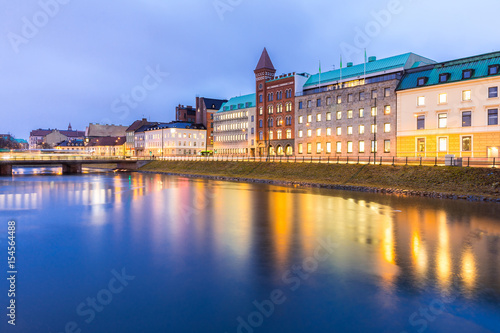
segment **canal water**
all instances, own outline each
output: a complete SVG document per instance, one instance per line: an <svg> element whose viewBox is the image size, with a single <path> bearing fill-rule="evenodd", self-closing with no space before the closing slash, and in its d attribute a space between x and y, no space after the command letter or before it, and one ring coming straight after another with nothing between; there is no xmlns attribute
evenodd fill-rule
<svg viewBox="0 0 500 333"><path fill-rule="evenodd" d="M397 197L362 193L201 180L150 174L92 173L74 176L19 174L0 179L0 245L2 276L7 276L7 222L13 219L17 224L17 243L16 328L7 325L7 292L9 287L4 277L0 283L1 332L121 332L245 332L500 332L500 208L498 204Z"/></svg>

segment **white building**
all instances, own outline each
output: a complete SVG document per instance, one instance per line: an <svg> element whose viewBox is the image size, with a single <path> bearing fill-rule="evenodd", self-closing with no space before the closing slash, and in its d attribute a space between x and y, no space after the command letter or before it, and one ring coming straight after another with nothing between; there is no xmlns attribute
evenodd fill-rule
<svg viewBox="0 0 500 333"><path fill-rule="evenodd" d="M166 156L188 156L199 155L206 150L206 138L207 132L205 126L181 122L171 122L152 126L144 131L144 141L138 140L137 144L143 144L144 148L144 155L157 157Z"/></svg>

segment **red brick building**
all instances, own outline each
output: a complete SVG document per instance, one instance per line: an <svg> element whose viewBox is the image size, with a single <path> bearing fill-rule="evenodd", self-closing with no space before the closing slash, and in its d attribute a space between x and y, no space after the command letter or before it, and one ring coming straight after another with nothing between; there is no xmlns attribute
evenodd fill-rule
<svg viewBox="0 0 500 333"><path fill-rule="evenodd" d="M290 155L294 155L295 123L295 96L297 91L302 91L302 86L310 75L303 73L302 74L292 73L275 76L276 71L265 47L260 59L254 72L256 79L257 147L257 154L261 156Z"/></svg>
<svg viewBox="0 0 500 333"><path fill-rule="evenodd" d="M191 106L186 106L178 104L180 105L176 107L176 121L185 122L195 123L196 121L196 109Z"/></svg>

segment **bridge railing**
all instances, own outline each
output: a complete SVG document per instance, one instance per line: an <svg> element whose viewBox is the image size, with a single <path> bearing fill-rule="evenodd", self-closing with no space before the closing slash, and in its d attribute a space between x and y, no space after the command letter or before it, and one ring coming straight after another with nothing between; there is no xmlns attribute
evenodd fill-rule
<svg viewBox="0 0 500 333"><path fill-rule="evenodd" d="M19 161L83 161L81 162L90 161L107 161L111 162L116 161L116 162L129 161L140 161L153 160L153 157L134 157L112 156L69 156L65 155L59 156L46 156L42 155L38 156L17 156L6 156L0 157L0 162Z"/></svg>

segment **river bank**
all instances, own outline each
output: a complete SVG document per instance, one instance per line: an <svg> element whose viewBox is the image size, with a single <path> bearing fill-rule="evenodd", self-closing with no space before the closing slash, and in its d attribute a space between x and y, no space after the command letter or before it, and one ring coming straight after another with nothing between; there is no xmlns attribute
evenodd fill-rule
<svg viewBox="0 0 500 333"><path fill-rule="evenodd" d="M239 162L204 162L182 161L153 161L139 170L143 172L161 173L181 176L245 182L255 182L291 186L304 186L356 191L381 193L438 198L459 199L474 201L493 201L500 202L500 169L440 167L359 165L355 164L344 165L330 164L274 163Z"/></svg>

